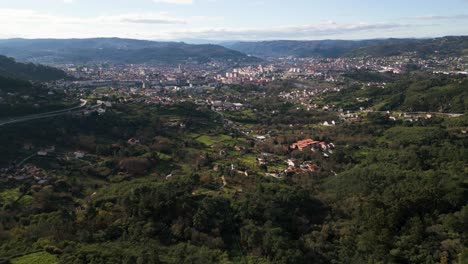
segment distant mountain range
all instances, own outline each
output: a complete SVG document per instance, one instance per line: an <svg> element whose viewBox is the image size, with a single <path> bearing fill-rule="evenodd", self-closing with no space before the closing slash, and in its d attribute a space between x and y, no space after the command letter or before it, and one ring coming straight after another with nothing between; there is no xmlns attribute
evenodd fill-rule
<svg viewBox="0 0 468 264"><path fill-rule="evenodd" d="M398 40L365 40L361 41L339 40L328 40L306 41L280 40L275 41L247 42L232 42L224 44L225 47L255 56L266 57L286 57L290 56L295 57L339 57L344 55L355 49L367 46L369 46L388 41L394 42Z"/></svg>
<svg viewBox="0 0 468 264"><path fill-rule="evenodd" d="M167 64L174 64L196 62L207 62L215 60L222 60L234 62L259 62L258 57L264 58L293 57L321 57L374 56L380 57L405 54L406 53L416 53L421 56L432 54L452 55L456 56L468 54L468 37L463 36L459 37L447 37L431 39L385 39L363 40L330 40L302 41L280 40L276 41L242 42L231 41L227 42L221 42L217 45L211 44L187 44L183 42L167 42L127 39L113 38L75 39L14 39L0 40L0 53L12 57L20 61L46 64L89 63L127 63L140 64L144 63Z"/></svg>
<svg viewBox="0 0 468 264"><path fill-rule="evenodd" d="M255 56L264 57L335 57L358 56L365 56L369 55L385 57L383 56L399 55L410 52L416 52L422 55L432 54L436 52L447 55L459 55L468 53L468 37L463 36L461 37L447 37L431 39L386 39L364 40L350 41L352 40L328 40L306 41L294 41L286 40L253 42L231 42L223 44L225 47Z"/></svg>
<svg viewBox="0 0 468 264"><path fill-rule="evenodd" d="M11 80L3 83L8 83L14 79L19 79L27 81L48 81L69 78L65 72L58 69L42 65L39 65L30 63L26 64L17 62L14 59L3 56L0 55L0 78Z"/></svg>
<svg viewBox="0 0 468 264"><path fill-rule="evenodd" d="M407 53L416 53L420 56L425 56L436 53L441 55L456 56L468 55L468 36L454 36L452 37L448 37L429 39L418 39L404 40L397 42L382 42L375 45L371 45L359 48L352 51L347 55L356 56L381 56L379 57L401 55Z"/></svg>
<svg viewBox="0 0 468 264"><path fill-rule="evenodd" d="M161 42L140 40L113 38L95 38L93 39L14 39L0 40L0 54L2 54L13 57L20 61L24 61L42 63L95 63L93 62L130 63L138 64L145 63L158 63L165 64L169 63L200 62L206 62L214 60L228 60L234 62L246 62L259 61L259 59L248 56L238 51L231 50L227 48L217 45L206 44L202 45L193 45L180 42Z"/></svg>

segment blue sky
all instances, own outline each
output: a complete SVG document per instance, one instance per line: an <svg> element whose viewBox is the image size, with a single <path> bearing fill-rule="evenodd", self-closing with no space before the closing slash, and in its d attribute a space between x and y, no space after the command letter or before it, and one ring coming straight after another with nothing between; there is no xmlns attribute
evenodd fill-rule
<svg viewBox="0 0 468 264"><path fill-rule="evenodd" d="M197 39L220 40L260 40L283 39L360 39L394 37L433 37L449 35L468 35L468 0L395 0L391 1L359 0L235 0L111 0L0 0L0 23L2 27L0 38L24 37L29 38L58 38L119 37L162 40Z"/></svg>

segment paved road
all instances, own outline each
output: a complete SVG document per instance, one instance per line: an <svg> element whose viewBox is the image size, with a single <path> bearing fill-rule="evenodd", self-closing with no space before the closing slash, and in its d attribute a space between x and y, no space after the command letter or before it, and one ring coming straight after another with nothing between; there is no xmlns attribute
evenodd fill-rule
<svg viewBox="0 0 468 264"><path fill-rule="evenodd" d="M83 108L87 105L88 101L86 100L81 100L81 104L78 106L66 109L37 114L20 117L11 118L7 120L0 120L0 126L6 125L9 124L19 123L33 120L47 118L51 117L58 116L69 113L73 111L78 110Z"/></svg>
<svg viewBox="0 0 468 264"><path fill-rule="evenodd" d="M452 117L459 117L465 115L462 113L453 113L435 112L406 112L402 111L401 113L403 114L414 115L422 115L426 114L435 115L442 115ZM387 113L387 111L373 111L371 112L378 113ZM391 113L395 113L395 112L399 113L401 112L395 111L390 111Z"/></svg>
<svg viewBox="0 0 468 264"><path fill-rule="evenodd" d="M35 153L27 157L22 160L17 164L15 165L18 167L20 167L26 162L32 158L38 155L36 154L38 153Z"/></svg>

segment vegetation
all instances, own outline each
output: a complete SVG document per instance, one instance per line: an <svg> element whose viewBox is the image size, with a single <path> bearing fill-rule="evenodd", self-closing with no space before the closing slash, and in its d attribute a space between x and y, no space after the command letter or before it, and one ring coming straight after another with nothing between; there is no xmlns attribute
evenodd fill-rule
<svg viewBox="0 0 468 264"><path fill-rule="evenodd" d="M350 51L357 48L383 42L382 40L351 41L343 40L329 40L307 41L274 41L252 42L236 42L225 45L229 48L257 56L266 57L284 57L288 56L301 57L339 57L344 55Z"/></svg>
<svg viewBox="0 0 468 264"><path fill-rule="evenodd" d="M45 122L40 120L0 127L0 163L5 167L39 149L54 145L57 149L45 157L34 157L28 163L35 168L28 171L12 167L2 172L0 190L0 259L15 263L331 263L463 263L467 257L468 182L466 177L468 158L467 116L425 115L410 121L400 117L392 121L387 113L358 111L356 120L343 120L338 98L350 109L363 106L394 110L433 111L466 111L466 80L458 77L423 78L417 75L409 75L382 88L357 86L355 76L347 76L350 88L311 99L310 104L337 105L328 111L320 107L308 110L279 96L281 92L293 90L288 82L276 83L263 87L234 87L227 91L214 91L223 95L242 95L249 110L217 112L184 100L167 106L151 105L129 100L118 104L118 95L105 98L116 103L103 115L60 116ZM337 145L326 156L319 150L306 149L302 151L288 148L293 142L308 138ZM317 167L315 171L279 174L287 167L287 159L313 162ZM442 92L446 97L439 102L419 104L412 98L427 93L434 95ZM337 120L336 126L324 126L323 121ZM72 154L79 149L87 155L78 158ZM24 142L33 142L33 149L24 149ZM397 95L403 97L392 105L391 98ZM355 97L369 98L354 105ZM268 161L261 165L259 158ZM463 104L456 103L461 97Z"/></svg>
<svg viewBox="0 0 468 264"><path fill-rule="evenodd" d="M375 56L379 57L394 56L400 56L406 54L413 53L421 57L429 56L435 54L449 56L462 56L467 55L468 37L464 36L454 36L452 37L447 37L431 39L401 41L399 42L388 42L378 43L378 44L360 48L351 52L351 56Z"/></svg>
<svg viewBox="0 0 468 264"><path fill-rule="evenodd" d="M64 71L42 65L17 63L14 59L0 56L0 120L7 117L22 116L67 108L72 104L76 105L77 99L67 98L62 90L56 90L52 91L39 81L50 81L69 78Z"/></svg>
<svg viewBox="0 0 468 264"><path fill-rule="evenodd" d="M358 41L336 40L298 41L274 41L252 42L237 42L226 44L226 47L256 56L267 57L285 57L290 56L303 58L304 57L321 57L325 58L351 56L355 57L364 56L384 57L389 56L397 56L410 53L414 53L422 57L435 54L451 56L461 56L465 55L468 47L468 39L465 35L460 37L448 37L432 39L395 39L373 40L362 40Z"/></svg>
<svg viewBox="0 0 468 264"><path fill-rule="evenodd" d="M192 45L183 43L169 42L161 42L138 40L111 38L100 38L98 39L71 39L67 40L41 39L34 40L18 39L4 40L0 41L0 54L5 54L16 58L22 61L28 61L32 60L44 63L91 63L95 62L132 63L162 63L205 62L213 60L225 60L255 62L257 58L247 56L239 52L215 45Z"/></svg>
<svg viewBox="0 0 468 264"><path fill-rule="evenodd" d="M0 76L9 78L14 79L20 79L36 81L49 81L68 78L66 73L58 69L41 65L31 64L33 63L25 64L16 62L14 59L3 56L0 55ZM8 85L6 82L8 80L1 80L0 87Z"/></svg>
<svg viewBox="0 0 468 264"><path fill-rule="evenodd" d="M33 263L38 264L54 264L58 263L57 258L53 255L49 253L45 252L37 252L39 253L35 253L16 258L12 259L11 262L13 264L29 264Z"/></svg>
<svg viewBox="0 0 468 264"><path fill-rule="evenodd" d="M346 89L338 93L333 93L328 96L325 101L349 108L355 109L372 107L376 110L384 111L393 110L398 110L410 112L432 112L455 113L462 113L468 110L468 104L467 100L468 96L468 83L466 77L460 77L430 76L426 74L414 73L399 79L393 80L388 75L364 71L358 71L346 75L354 84L350 89ZM375 83L372 85L367 85L363 87L355 81L363 81ZM390 83L384 86L380 83L390 80Z"/></svg>

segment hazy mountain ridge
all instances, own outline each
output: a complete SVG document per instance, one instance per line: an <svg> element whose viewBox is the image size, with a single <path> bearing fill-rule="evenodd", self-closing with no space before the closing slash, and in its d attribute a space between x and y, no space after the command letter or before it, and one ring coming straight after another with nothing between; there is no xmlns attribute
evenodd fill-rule
<svg viewBox="0 0 468 264"><path fill-rule="evenodd" d="M304 41L282 40L255 42L238 42L225 44L226 47L256 56L269 57L285 57L289 56L298 57L338 57L343 56L351 50L384 42L399 42L402 40L391 39L386 40L364 40L360 41L346 40L320 40Z"/></svg>
<svg viewBox="0 0 468 264"><path fill-rule="evenodd" d="M418 53L419 56L425 56L436 53L441 55L454 56L462 56L468 54L468 36L454 36L452 37L446 37L430 39L420 39L408 41L404 41L397 43L389 43L385 42L370 46L357 49L351 52L351 56L377 56L381 57L386 56L395 56L402 55L406 53Z"/></svg>
<svg viewBox="0 0 468 264"><path fill-rule="evenodd" d="M458 55L465 50L465 54L468 47L468 37L442 37L444 38L426 39L385 39L363 40L325 40L303 41L280 40L276 41L246 42L226 43L224 46L250 55L264 57L285 57L289 56L296 57L334 57L357 56L365 56L369 55L376 56L384 56L399 55L408 52L418 52L424 54L439 52L443 54L451 54Z"/></svg>
<svg viewBox="0 0 468 264"><path fill-rule="evenodd" d="M260 59L247 55L262 57L324 57L371 56L381 57L397 55L408 53L418 53L423 56L435 53L458 56L468 53L468 37L460 36L429 39L383 39L361 40L325 40L303 41L283 40L252 42L223 42L218 45L212 44L189 44L182 42L166 42L142 40L113 38L73 39L14 39L0 40L0 53L13 57L20 61L40 63L90 63L101 62L124 63L152 63L171 64L189 62L205 62L215 60L227 60L235 62L254 62Z"/></svg>
<svg viewBox="0 0 468 264"><path fill-rule="evenodd" d="M193 45L180 42L161 42L142 40L111 38L95 38L93 39L16 39L0 40L0 53L14 57L21 61L28 61L44 63L82 63L103 62L126 63L181 63L190 61L205 62L213 60L252 61L259 59L250 57L238 51L231 50L221 46L208 44L200 45Z"/></svg>

